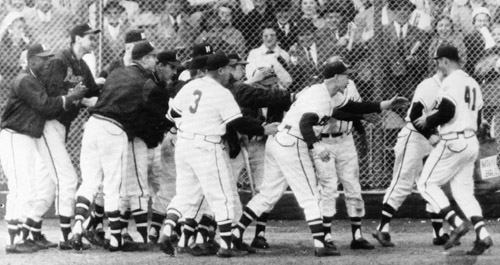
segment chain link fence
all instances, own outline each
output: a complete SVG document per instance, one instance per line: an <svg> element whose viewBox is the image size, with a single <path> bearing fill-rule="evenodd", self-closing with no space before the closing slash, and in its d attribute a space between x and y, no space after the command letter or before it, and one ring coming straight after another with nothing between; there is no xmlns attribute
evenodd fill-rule
<svg viewBox="0 0 500 265"><path fill-rule="evenodd" d="M245 59L252 50L273 46L276 39L281 50L277 62L251 58L259 66L272 65L284 88L297 92L318 80L322 66L331 56L340 55L356 72L352 77L363 100L380 100L399 95L411 98L416 87L422 80L433 75L436 66L431 58L440 44L451 43L459 48L465 70L481 84L485 100L484 116L496 133L500 131L497 110L500 103L500 2L496 0L279 0L140 0L133 1L92 0L0 0L0 109L2 113L9 94L9 84L27 61L20 56L30 43L40 42L56 51L69 46L68 30L75 24L87 22L101 30L97 50L85 58L95 75L107 64L123 55L125 31L135 28L143 29L148 39L159 49L177 50L180 61L189 60L192 44L202 42L211 43L215 49L238 53ZM394 158L393 150L399 129L405 124L406 111L384 112L381 124L364 124L366 133L353 132L360 156L361 182L363 190L387 188L390 183ZM67 147L78 170L82 127L89 115L84 109L71 126ZM248 179L243 171L240 177L240 187L248 187ZM0 168L0 184L6 185L6 179Z"/></svg>

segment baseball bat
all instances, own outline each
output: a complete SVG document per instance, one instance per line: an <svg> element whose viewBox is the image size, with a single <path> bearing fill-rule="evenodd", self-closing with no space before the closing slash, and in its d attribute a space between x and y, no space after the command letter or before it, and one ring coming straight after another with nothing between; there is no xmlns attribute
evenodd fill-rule
<svg viewBox="0 0 500 265"><path fill-rule="evenodd" d="M247 148L244 145L243 147L242 145L241 150L245 164L246 169L247 171L247 175L249 179L252 196L252 197L255 196L255 190L253 178L249 160L249 157Z"/></svg>

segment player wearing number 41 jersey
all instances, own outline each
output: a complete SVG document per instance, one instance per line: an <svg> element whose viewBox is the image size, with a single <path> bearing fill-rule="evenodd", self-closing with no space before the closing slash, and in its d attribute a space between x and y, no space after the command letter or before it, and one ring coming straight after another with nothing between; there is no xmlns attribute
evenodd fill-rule
<svg viewBox="0 0 500 265"><path fill-rule="evenodd" d="M440 92L437 97L438 111L428 117L425 113L414 123L417 127L425 129L439 126L440 141L430 154L424 166L423 171L418 182L418 188L421 194L435 211L439 211L454 229L444 247L446 249L457 246L461 237L467 233L469 229L467 224L451 209L449 200L440 187L449 181L454 199L465 215L472 223L477 234L473 249L466 253L470 255L480 255L494 243L486 230L480 206L473 193L474 183L472 178L475 161L478 155L479 145L475 134L482 119L481 110L483 106L482 94L478 83L460 68L460 61L456 47L444 45L438 48L436 56L437 66L446 76L442 83Z"/></svg>

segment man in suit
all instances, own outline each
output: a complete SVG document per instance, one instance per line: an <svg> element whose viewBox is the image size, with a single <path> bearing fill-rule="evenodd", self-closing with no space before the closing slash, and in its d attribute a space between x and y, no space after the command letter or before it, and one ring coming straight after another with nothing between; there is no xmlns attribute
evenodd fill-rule
<svg viewBox="0 0 500 265"><path fill-rule="evenodd" d="M299 29L303 26L298 23L294 18L293 12L293 8L292 4L290 0L285 0L277 3L276 8L275 16L274 20L277 37L279 43L282 48L288 51L293 44L297 42L297 37Z"/></svg>
<svg viewBox="0 0 500 265"><path fill-rule="evenodd" d="M382 52L382 65L385 76L386 90L386 96L398 95L410 98L416 86L423 78L427 68L426 60L427 62L426 54L428 43L426 34L419 29L409 24L409 18L416 6L408 0L402 1L389 1L388 8L394 11L394 21L383 27L381 40ZM400 113L403 118L404 113Z"/></svg>

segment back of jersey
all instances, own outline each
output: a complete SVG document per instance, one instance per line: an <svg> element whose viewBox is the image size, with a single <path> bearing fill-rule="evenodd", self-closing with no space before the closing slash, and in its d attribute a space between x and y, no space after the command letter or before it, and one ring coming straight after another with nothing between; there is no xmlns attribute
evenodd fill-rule
<svg viewBox="0 0 500 265"><path fill-rule="evenodd" d="M483 108L483 99L479 84L465 72L461 70L456 70L443 80L441 90L438 99L439 103L443 98L450 100L455 106L455 115L450 121L440 126L440 134L444 134L452 132L459 132L467 130L477 131L477 126L478 112Z"/></svg>
<svg viewBox="0 0 500 265"><path fill-rule="evenodd" d="M192 81L186 84L179 92L174 99L172 108L183 116L175 121L178 129L183 132L192 133L206 136L211 135L223 136L226 131L226 124L231 121L241 116L240 110L233 96L229 90L225 88L210 77L204 77Z"/></svg>

